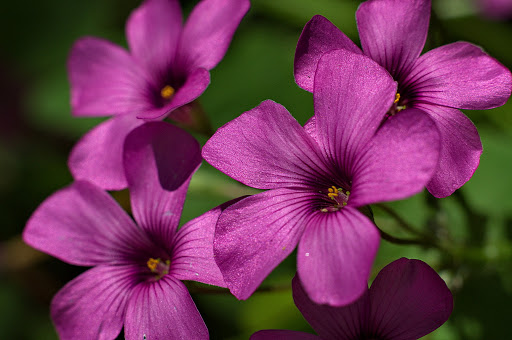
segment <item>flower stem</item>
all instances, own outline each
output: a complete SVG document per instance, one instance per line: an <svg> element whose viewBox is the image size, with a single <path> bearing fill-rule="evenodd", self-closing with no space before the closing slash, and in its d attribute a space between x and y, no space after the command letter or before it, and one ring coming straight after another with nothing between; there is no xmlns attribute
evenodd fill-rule
<svg viewBox="0 0 512 340"><path fill-rule="evenodd" d="M414 227L413 227L395 211L390 207L384 204L380 203L374 205L376 206L385 212L390 216L395 219L399 226L403 229L413 234L423 238L427 238L429 237L425 234L421 232Z"/></svg>
<svg viewBox="0 0 512 340"><path fill-rule="evenodd" d="M391 243L402 245L419 245L428 248L435 248L440 249L440 246L432 240L423 238L408 239L398 238L389 234L382 230L377 226L377 228L382 238L383 239Z"/></svg>

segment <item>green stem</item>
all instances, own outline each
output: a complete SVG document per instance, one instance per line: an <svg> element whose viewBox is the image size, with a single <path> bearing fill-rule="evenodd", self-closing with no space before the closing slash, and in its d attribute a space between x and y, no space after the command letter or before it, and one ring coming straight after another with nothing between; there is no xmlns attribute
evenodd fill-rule
<svg viewBox="0 0 512 340"><path fill-rule="evenodd" d="M377 227L380 233L380 236L385 240L391 243L402 245L419 245L428 248L435 248L440 249L440 246L432 240L419 238L413 239L408 239L398 238L389 234Z"/></svg>
<svg viewBox="0 0 512 340"><path fill-rule="evenodd" d="M413 227L395 211L390 207L384 204L380 203L374 205L376 206L385 212L390 216L395 219L399 226L403 229L411 233L423 238L429 238L427 235L421 232L414 227Z"/></svg>

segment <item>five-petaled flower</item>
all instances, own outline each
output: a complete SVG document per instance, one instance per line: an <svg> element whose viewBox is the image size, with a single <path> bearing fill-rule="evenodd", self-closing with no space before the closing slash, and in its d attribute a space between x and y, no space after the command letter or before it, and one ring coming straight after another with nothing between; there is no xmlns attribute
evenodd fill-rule
<svg viewBox="0 0 512 340"><path fill-rule="evenodd" d="M221 211L220 207L212 210L186 224L177 231L182 208L190 178L201 162L199 145L194 138L182 130L164 122L150 122L135 129L127 136L124 155L124 164L130 191L132 211L136 224L105 191L86 181L78 181L54 194L41 204L28 222L23 234L24 241L33 247L74 265L93 267L70 282L57 293L51 304L51 316L61 339L115 339L123 327L126 339L208 339L208 331L185 286L180 280L191 280L224 287L224 281L213 257L213 239L215 223ZM160 182L164 183L169 190L162 189ZM169 147L176 151L168 154ZM158 175L157 167L163 171Z"/></svg>
<svg viewBox="0 0 512 340"><path fill-rule="evenodd" d="M368 57L343 50L338 50L324 55L319 62L314 83L315 118L303 128L283 106L271 101L266 101L220 128L203 148L203 157L216 168L248 186L270 190L243 199L226 209L219 219L215 233L214 249L216 260L230 290L239 300L248 298L268 274L298 245L297 261L298 273L308 294L314 301L338 306L352 302L363 293L379 243L379 233L373 222L357 209L373 203L404 198L422 190L436 168L439 150L439 135L431 119L420 110L412 109L406 114L398 113L386 124L380 127L382 121L393 101L397 85L385 70Z"/></svg>
<svg viewBox="0 0 512 340"><path fill-rule="evenodd" d="M399 111L411 108L420 109L428 114L436 124L441 136L442 144L438 167L426 188L436 197L445 197L450 195L470 179L479 164L482 147L478 133L472 122L457 109L489 109L503 105L511 95L512 78L509 70L476 46L465 42L458 42L442 46L420 56L426 40L430 15L430 0L370 0L361 4L356 15L362 51L346 36L324 17L317 15L307 23L298 42L295 59L295 78L298 85L309 92L313 91L313 81L317 63L323 53L336 49L344 49L357 53L363 53L373 59L386 69L398 83L398 93L393 95L396 99L389 111L390 116Z"/></svg>
<svg viewBox="0 0 512 340"><path fill-rule="evenodd" d="M352 304L341 307L333 307L316 304L309 299L302 286L297 276L292 280L293 296L296 305L318 335L294 331L278 330L266 330L257 332L251 336L251 340L277 339L284 340L300 339L305 340L329 340L333 339L342 340L413 340L423 337L436 329L448 320L453 308L453 297L445 283L434 270L422 261L402 258L388 265L380 271L370 288L365 290L362 296Z"/></svg>
<svg viewBox="0 0 512 340"><path fill-rule="evenodd" d="M170 118L182 121L188 119L184 105L192 102L202 94L210 82L209 70L216 66L225 54L235 30L249 7L249 0L203 0L197 4L184 26L178 0L147 0L135 10L127 21L126 30L129 52L122 48L102 39L89 37L78 40L73 47L68 62L68 69L71 88L71 105L74 116L115 116L92 130L81 139L72 151L69 161L69 166L74 178L87 180L107 190L119 190L127 186L122 164L122 148L125 138L129 132L147 120Z"/></svg>

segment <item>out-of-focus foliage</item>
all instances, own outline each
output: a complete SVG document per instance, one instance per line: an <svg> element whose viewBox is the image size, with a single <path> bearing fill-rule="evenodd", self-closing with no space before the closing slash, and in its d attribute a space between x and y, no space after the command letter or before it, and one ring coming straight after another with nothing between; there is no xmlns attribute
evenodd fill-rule
<svg viewBox="0 0 512 340"><path fill-rule="evenodd" d="M67 154L80 136L103 119L80 119L71 117L66 69L67 54L73 42L83 35L99 36L125 46L123 25L131 10L140 4L137 0L46 1L4 2L0 11L0 115L0 214L2 221L0 231L0 339L57 339L49 315L49 300L59 288L83 270L38 253L23 245L20 234L28 217L43 199L72 180L66 166ZM448 283L455 295L455 310L449 322L424 339L505 339L509 337L509 307L512 301L512 193L512 103L494 110L468 113L479 129L484 147L481 163L473 178L452 197L435 201L424 192L408 200L387 205L421 233L438 239L441 249L389 243L383 240L374 268L374 275L388 263L402 256L422 259L435 268ZM293 58L297 41L304 24L316 13L326 16L354 40L358 40L354 14L360 1L350 0L253 0L251 10L242 23L225 58L212 73L212 83L200 100L215 129L268 98L283 104L302 124L313 114L312 96L295 85L293 77ZM193 296L209 328L212 339L245 339L259 329L278 328L312 331L292 303L290 283L295 271L293 255L272 273L263 284L263 289L247 301L238 301L224 291L220 293L202 285L192 285ZM458 40L466 40L479 45L510 68L512 64L512 21L492 21L480 15L468 0L434 0L434 8L429 48ZM229 199L255 193L204 163L193 179L183 214L184 222ZM412 238L383 208L373 207L376 223L389 234L397 237ZM125 192L114 194L124 206L129 202ZM197 1L182 1L186 13ZM203 144L205 137L198 137Z"/></svg>

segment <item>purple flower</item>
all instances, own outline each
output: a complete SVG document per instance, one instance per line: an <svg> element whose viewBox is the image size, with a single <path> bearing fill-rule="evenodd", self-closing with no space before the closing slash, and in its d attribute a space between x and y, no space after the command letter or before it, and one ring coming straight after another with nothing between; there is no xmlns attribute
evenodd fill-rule
<svg viewBox="0 0 512 340"><path fill-rule="evenodd" d="M213 258L213 240L214 228L221 211L219 207L189 222L177 230L182 208L190 178L201 162L199 145L194 138L179 128L163 122L150 122L132 131L126 139L124 163L131 196L132 211L136 224L107 192L86 181L78 181L54 194L41 204L28 222L23 234L24 241L33 247L74 265L93 267L64 286L55 296L51 305L51 315L61 339L115 339L124 325L124 334L127 339L208 339L208 331L185 286L180 280L191 280L225 287L222 276ZM168 192L160 187L161 181L174 190ZM158 178L157 165L164 175ZM169 147L175 151L169 154Z"/></svg>
<svg viewBox="0 0 512 340"><path fill-rule="evenodd" d="M304 128L280 105L271 101L266 101L220 128L203 148L203 157L216 168L248 186L270 190L246 198L227 208L219 219L215 234L214 250L217 262L232 293L239 299L247 299L268 274L298 245L297 262L299 275L309 296L316 302L340 305L352 302L366 289L368 276L379 244L379 233L371 221L357 209L372 203L404 198L420 191L430 178L437 162L439 144L438 134L432 121L421 111L413 109L406 115L399 113L379 130L380 123L391 105L396 91L396 84L386 71L369 58L346 51L338 50L324 55L318 65L314 86L315 119Z"/></svg>
<svg viewBox="0 0 512 340"><path fill-rule="evenodd" d="M147 0L135 10L127 21L126 30L129 52L122 48L102 39L89 37L78 40L73 47L68 63L68 68L71 87L71 103L73 114L77 116L99 116L114 115L114 117L101 124L84 136L73 149L69 161L69 167L75 179L86 179L107 190L119 190L127 186L122 163L122 148L125 138L131 130L144 123L144 119L163 119L170 114L173 119L183 121L183 113L175 110L190 103L202 94L210 82L210 71L224 56L236 28L249 7L249 0L204 0L198 3L183 26L179 0Z"/></svg>
<svg viewBox="0 0 512 340"><path fill-rule="evenodd" d="M438 167L426 188L436 197L449 196L471 178L479 163L482 147L478 133L472 122L457 109L488 109L503 105L511 94L512 78L508 69L483 52L481 48L465 42L458 42L442 46L420 56L426 40L430 15L430 0L370 0L361 4L356 15L362 47L362 51L346 36L324 17L315 15L306 25L298 42L295 59L295 78L298 85L309 92L313 91L313 81L317 62L323 53L335 49L344 49L369 56L385 68L398 83L398 90L395 101L389 111L390 116L401 110L412 108L420 109L428 114L434 121L441 135L442 145Z"/></svg>
<svg viewBox="0 0 512 340"><path fill-rule="evenodd" d="M294 303L319 336L301 332L280 330L266 330L255 333L251 336L251 340L277 339L282 340L300 339L307 340L331 339L346 340L372 339L387 340L415 340L435 330L447 321L453 309L453 297L445 283L434 270L425 263L419 260L409 260L405 258L401 258L384 267L377 276L370 289L366 289L364 294L352 304L344 307L333 307L315 304L305 293L299 279L295 277L292 282Z"/></svg>
<svg viewBox="0 0 512 340"><path fill-rule="evenodd" d="M478 3L481 11L486 15L491 18L498 19L506 19L512 17L512 0L479 0Z"/></svg>

